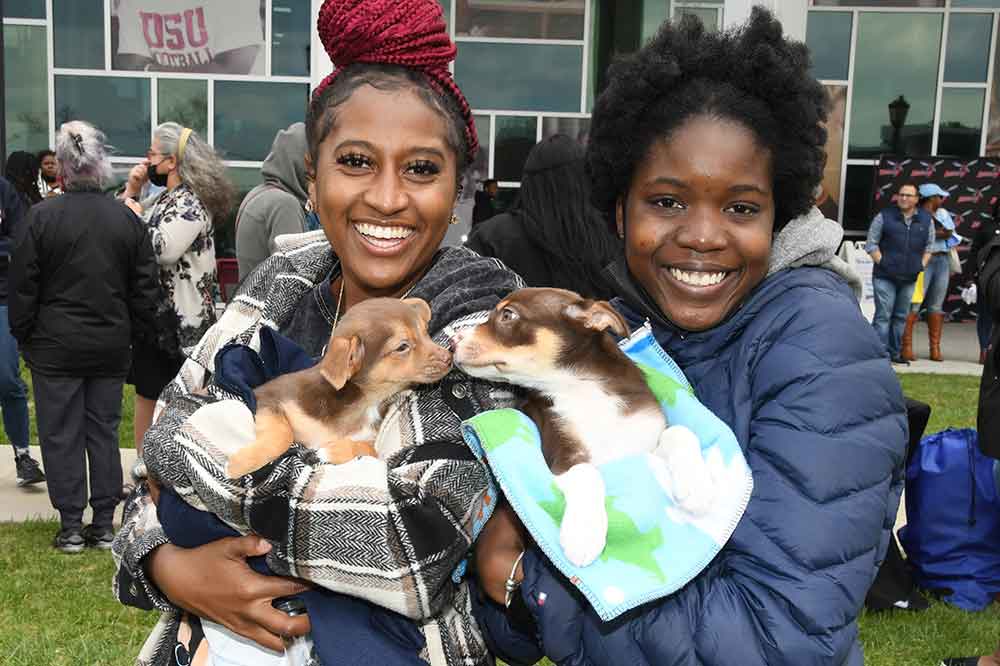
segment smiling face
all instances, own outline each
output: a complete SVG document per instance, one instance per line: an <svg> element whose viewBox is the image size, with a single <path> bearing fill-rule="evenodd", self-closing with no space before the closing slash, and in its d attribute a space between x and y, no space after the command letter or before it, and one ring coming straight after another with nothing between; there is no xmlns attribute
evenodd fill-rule
<svg viewBox="0 0 1000 666"><path fill-rule="evenodd" d="M310 189L323 229L341 262L346 283L365 297L400 295L424 273L447 230L457 194L457 157L446 141L446 120L410 89L382 91L363 84L337 110L336 124L319 145L311 167L314 177Z"/></svg>
<svg viewBox="0 0 1000 666"><path fill-rule="evenodd" d="M688 331L703 331L718 324L736 309L764 278L768 268L774 221L773 184L770 153L759 145L754 134L740 123L699 116L690 118L667 137L660 138L651 145L645 158L637 164L626 198L618 201L617 218L619 233L624 232L627 264L632 275L640 282L662 312L672 323Z"/></svg>

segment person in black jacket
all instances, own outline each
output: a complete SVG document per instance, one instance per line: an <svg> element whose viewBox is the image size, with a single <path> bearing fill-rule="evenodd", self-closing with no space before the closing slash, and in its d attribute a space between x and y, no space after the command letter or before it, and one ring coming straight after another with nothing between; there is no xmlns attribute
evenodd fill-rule
<svg viewBox="0 0 1000 666"><path fill-rule="evenodd" d="M20 229L27 206L14 186L4 178L0 178L0 210L2 214L0 221L0 404L5 431L14 449L16 470L16 484L21 487L45 481L45 476L35 459L30 455L29 444L30 425L26 385L20 376L20 360L17 343L10 331L7 302L8 288L8 271L14 234Z"/></svg>
<svg viewBox="0 0 1000 666"><path fill-rule="evenodd" d="M1000 234L1000 200L993 207L990 219L984 220L974 236L968 255L971 259L972 269L972 277L978 284L980 267L977 258L980 252L984 248ZM976 308L977 318L977 332L980 348L980 356L979 361L981 365L985 364L987 352L991 335L993 318L982 287L978 285L977 292Z"/></svg>
<svg viewBox="0 0 1000 666"><path fill-rule="evenodd" d="M38 429L51 503L60 512L61 526L53 545L63 552L80 552L86 545L109 549L113 539L112 518L122 492L123 473L117 444L124 380L130 365L130 346L134 340L151 338L158 289L155 259L146 226L121 202L104 195L100 190L110 175L110 163L102 132L86 123L74 120L61 126L56 149L67 193L32 206L19 235L10 268L10 315L12 332L20 343L33 378ZM83 528L88 466L93 524Z"/></svg>
<svg viewBox="0 0 1000 666"><path fill-rule="evenodd" d="M611 299L615 294L602 278L602 269L621 252L620 243L608 230L600 213L590 203L590 184L584 170L584 147L569 136L557 134L540 141L530 152L526 162L517 199L511 209L475 227L466 245L482 255L498 258L518 274L532 287L555 287L573 290L588 298Z"/></svg>

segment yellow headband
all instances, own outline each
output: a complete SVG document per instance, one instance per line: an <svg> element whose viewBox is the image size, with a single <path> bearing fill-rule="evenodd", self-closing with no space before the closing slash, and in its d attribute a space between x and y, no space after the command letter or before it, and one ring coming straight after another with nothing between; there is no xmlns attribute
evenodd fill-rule
<svg viewBox="0 0 1000 666"><path fill-rule="evenodd" d="M180 135L177 154L178 162L183 161L183 156L187 142L193 130L189 128L184 127Z"/></svg>

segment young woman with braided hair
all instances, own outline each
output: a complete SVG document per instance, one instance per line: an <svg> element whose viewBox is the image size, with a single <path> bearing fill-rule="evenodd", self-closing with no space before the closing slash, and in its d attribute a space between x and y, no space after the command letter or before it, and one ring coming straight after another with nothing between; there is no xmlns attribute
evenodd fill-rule
<svg viewBox="0 0 1000 666"><path fill-rule="evenodd" d="M421 297L432 306L431 334L444 345L454 329L477 321L522 282L499 263L462 248L438 248L453 217L460 179L478 145L468 105L447 70L455 54L436 0L326 0L318 17L319 33L336 69L314 92L307 116L309 194L323 230L285 238L275 253L246 278L224 314L195 346L177 378L160 395L160 416L145 438L144 462L159 484L138 483L114 549L118 568L114 589L122 603L166 611L139 658L141 664L173 664L177 654L198 655L201 632L215 659L280 665L284 637L305 634L312 620L316 654L322 663L481 665L494 663L472 617L468 586L452 577L470 547L476 517L489 502L488 473L462 442L458 423L479 411L509 405L511 397L455 371L438 385L418 389L391 408L376 441L379 459L365 458L338 466L321 464L299 447L254 474L234 481L225 477L226 452L252 425L252 413L215 368L216 353L232 341L260 348L265 327L277 330L313 358L320 356L336 321L354 305L372 297ZM187 549L191 530L171 528L174 509L190 510L181 495L248 536L219 539ZM304 578L318 589L303 593L309 615L293 617L271 606L276 598L305 592L305 583L253 572L245 559L266 553L270 572Z"/></svg>

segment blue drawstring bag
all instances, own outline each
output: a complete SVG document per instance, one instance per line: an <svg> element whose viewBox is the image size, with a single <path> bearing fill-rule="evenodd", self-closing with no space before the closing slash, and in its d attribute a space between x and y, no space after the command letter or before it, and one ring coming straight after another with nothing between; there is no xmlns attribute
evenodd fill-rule
<svg viewBox="0 0 1000 666"><path fill-rule="evenodd" d="M994 460L983 455L978 447L976 430L971 429L948 429L922 439L906 470L906 499L907 525L900 532L900 541L913 568L914 580L921 588L946 592L944 600L965 610L978 611L987 607L1000 590L1000 490L994 468Z"/></svg>

